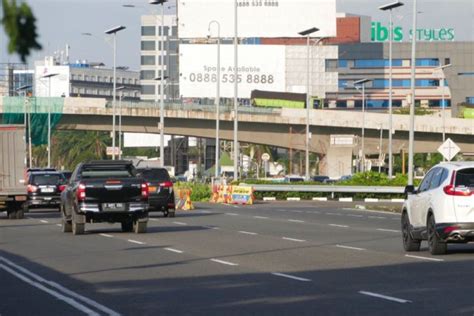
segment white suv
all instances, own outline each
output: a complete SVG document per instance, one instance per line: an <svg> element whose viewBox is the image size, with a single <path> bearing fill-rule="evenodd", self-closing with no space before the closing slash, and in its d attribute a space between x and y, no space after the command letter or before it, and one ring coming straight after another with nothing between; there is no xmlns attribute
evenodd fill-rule
<svg viewBox="0 0 474 316"><path fill-rule="evenodd" d="M403 244L405 251L419 251L421 240L427 240L431 254L435 255L447 253L447 243L465 243L474 241L474 162L445 162L437 165L430 169L417 189L412 186L406 186L407 198L404 203L401 220L402 228Z"/></svg>

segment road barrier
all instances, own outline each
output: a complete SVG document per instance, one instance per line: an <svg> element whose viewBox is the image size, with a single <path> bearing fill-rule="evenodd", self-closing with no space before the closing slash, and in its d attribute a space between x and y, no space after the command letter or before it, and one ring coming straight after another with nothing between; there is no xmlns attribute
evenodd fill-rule
<svg viewBox="0 0 474 316"><path fill-rule="evenodd" d="M277 184L273 185L263 184L249 184L241 183L240 186L251 186L254 191L267 192L315 192L338 193L364 193L387 194L403 194L405 187L383 186L351 186L319 185L295 185Z"/></svg>
<svg viewBox="0 0 474 316"><path fill-rule="evenodd" d="M185 188L183 189L178 189L177 191L178 197L178 201L176 205L176 209L187 210L193 210L194 206L191 199L192 190L190 189Z"/></svg>

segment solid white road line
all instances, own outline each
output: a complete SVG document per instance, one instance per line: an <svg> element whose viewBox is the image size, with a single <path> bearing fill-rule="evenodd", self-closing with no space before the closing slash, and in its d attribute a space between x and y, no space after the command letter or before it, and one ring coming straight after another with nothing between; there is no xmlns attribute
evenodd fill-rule
<svg viewBox="0 0 474 316"><path fill-rule="evenodd" d="M336 245L336 247L341 248L353 250L362 251L368 250L364 248L362 248L354 247L342 245Z"/></svg>
<svg viewBox="0 0 474 316"><path fill-rule="evenodd" d="M303 223L306 221L300 220L290 219L287 221L292 222L299 223Z"/></svg>
<svg viewBox="0 0 474 316"><path fill-rule="evenodd" d="M405 303L411 303L411 301L394 297L384 295L371 292L363 291L359 291L359 293L365 295L379 298L387 300L404 304Z"/></svg>
<svg viewBox="0 0 474 316"><path fill-rule="evenodd" d="M0 268L8 269L14 273L16 273L19 278L28 283L52 295L89 315L99 315L99 314L76 301L81 301L111 316L120 316L120 314L103 305L99 304L99 303L70 290L55 282L49 281L34 273L5 258L0 256L0 261L16 269L14 270L1 264L0 263ZM63 294L60 293L45 287L41 283L45 284L63 293ZM65 294L71 296L69 297L62 295ZM27 276L32 278L28 280Z"/></svg>
<svg viewBox="0 0 474 316"><path fill-rule="evenodd" d="M272 273L272 275L278 276L295 280L305 282L311 282L311 279L303 278L290 275L281 273Z"/></svg>
<svg viewBox="0 0 474 316"><path fill-rule="evenodd" d="M376 230L378 231L387 232L399 233L402 232L398 230L388 229L377 228Z"/></svg>
<svg viewBox="0 0 474 316"><path fill-rule="evenodd" d="M40 220L40 222L45 223L50 223L46 220Z"/></svg>
<svg viewBox="0 0 474 316"><path fill-rule="evenodd" d="M187 223L179 222L172 222L175 224L185 226L187 225Z"/></svg>
<svg viewBox="0 0 474 316"><path fill-rule="evenodd" d="M268 219L268 217L258 216L254 216L254 218L259 219Z"/></svg>
<svg viewBox="0 0 474 316"><path fill-rule="evenodd" d="M347 228L350 226L345 225L333 224L329 224L329 226L343 228Z"/></svg>
<svg viewBox="0 0 474 316"><path fill-rule="evenodd" d="M282 239L290 241L299 242L306 242L306 240L292 238L286 237L282 237Z"/></svg>
<svg viewBox="0 0 474 316"><path fill-rule="evenodd" d="M236 216L238 216L238 214L234 213L225 213L225 215Z"/></svg>
<svg viewBox="0 0 474 316"><path fill-rule="evenodd" d="M129 239L126 241L133 243L143 245L147 243L143 242L142 242L134 240Z"/></svg>
<svg viewBox="0 0 474 316"><path fill-rule="evenodd" d="M172 248L164 248L165 250L170 251L176 253L181 253L179 254L183 253L183 251Z"/></svg>
<svg viewBox="0 0 474 316"><path fill-rule="evenodd" d="M405 257L413 258L418 259L432 261L441 262L445 260L443 259L432 258L419 256L409 255L405 255Z"/></svg>
<svg viewBox="0 0 474 316"><path fill-rule="evenodd" d="M233 266L238 266L238 264L230 262L217 259L209 259L214 262L219 263L226 265Z"/></svg>
<svg viewBox="0 0 474 316"><path fill-rule="evenodd" d="M113 238L114 236L108 234L102 233L98 235L109 238Z"/></svg>
<svg viewBox="0 0 474 316"><path fill-rule="evenodd" d="M244 231L237 231L242 234L253 235L257 235L257 233Z"/></svg>

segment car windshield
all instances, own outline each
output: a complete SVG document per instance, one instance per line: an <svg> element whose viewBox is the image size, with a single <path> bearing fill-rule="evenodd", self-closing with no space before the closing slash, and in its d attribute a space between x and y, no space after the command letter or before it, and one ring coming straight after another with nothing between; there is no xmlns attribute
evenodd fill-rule
<svg viewBox="0 0 474 316"><path fill-rule="evenodd" d="M455 185L458 186L462 186L474 188L474 168L470 168L466 169L458 170L456 173Z"/></svg>
<svg viewBox="0 0 474 316"><path fill-rule="evenodd" d="M64 178L62 175L56 174L41 174L39 175L33 175L32 177L32 181L30 181L34 184L41 185L56 185L60 183L64 182Z"/></svg>
<svg viewBox="0 0 474 316"><path fill-rule="evenodd" d="M142 174L143 178L149 181L170 181L170 178L168 173L166 169L138 169L137 171Z"/></svg>

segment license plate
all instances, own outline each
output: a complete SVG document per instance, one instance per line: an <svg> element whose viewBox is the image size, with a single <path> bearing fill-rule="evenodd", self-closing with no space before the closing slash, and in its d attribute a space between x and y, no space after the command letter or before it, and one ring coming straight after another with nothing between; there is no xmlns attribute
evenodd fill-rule
<svg viewBox="0 0 474 316"><path fill-rule="evenodd" d="M103 210L106 211L124 211L125 209L125 204L123 203L104 203L103 206Z"/></svg>
<svg viewBox="0 0 474 316"><path fill-rule="evenodd" d="M149 192L154 193L157 191L157 187L155 186L149 186Z"/></svg>
<svg viewBox="0 0 474 316"><path fill-rule="evenodd" d="M41 191L46 193L50 193L54 192L54 189L52 188L42 188Z"/></svg>
<svg viewBox="0 0 474 316"><path fill-rule="evenodd" d="M53 199L50 197L45 197L44 200L49 201Z"/></svg>

